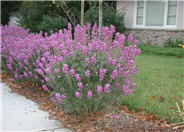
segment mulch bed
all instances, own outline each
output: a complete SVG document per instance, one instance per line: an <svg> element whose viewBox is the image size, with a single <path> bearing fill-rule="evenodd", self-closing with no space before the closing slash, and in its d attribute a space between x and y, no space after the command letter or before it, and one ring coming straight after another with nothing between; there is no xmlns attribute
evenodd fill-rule
<svg viewBox="0 0 184 132"><path fill-rule="evenodd" d="M184 128L182 128L175 130L167 125L165 121L159 120L155 117L151 115L147 115L142 112L130 112L126 106L120 106L117 112L117 116L115 117L114 118L113 113L109 112L107 112L103 114L101 112L97 112L89 115L85 114L81 117L80 118L75 116L69 115L68 114L64 112L64 110L58 107L50 100L49 93L44 92L40 86L36 84L28 82L20 83L18 84L12 81L11 80L12 75L3 72L2 74L1 72L1 80L5 83L11 88L12 92L22 95L29 99L30 99L38 104L40 109L49 112L50 118L55 119L60 121L64 127L70 129L71 131L78 132L78 131L83 132L116 132L137 132L141 131L150 132L154 131L155 132L165 131L170 132L176 131L181 132L184 130Z"/></svg>

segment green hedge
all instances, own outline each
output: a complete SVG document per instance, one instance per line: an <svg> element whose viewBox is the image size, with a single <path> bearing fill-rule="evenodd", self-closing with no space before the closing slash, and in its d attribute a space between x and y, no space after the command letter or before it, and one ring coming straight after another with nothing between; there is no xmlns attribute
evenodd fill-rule
<svg viewBox="0 0 184 132"><path fill-rule="evenodd" d="M114 25L116 29L116 32L121 32L121 33L125 31L126 27L125 29L124 19L124 15L125 14L116 12L116 10L113 6L109 6L108 4L104 2L103 5L103 14L102 12L103 18L103 23L101 23L105 26L107 26ZM85 23L86 23L90 22L93 26L94 23L98 24L99 22L99 8L98 4L94 4L91 8L91 10L89 9L85 14Z"/></svg>
<svg viewBox="0 0 184 132"><path fill-rule="evenodd" d="M141 50L141 54L155 54L159 55L174 56L179 56L184 55L184 49L180 48L174 48L166 47L162 47L147 45L139 44L138 46Z"/></svg>

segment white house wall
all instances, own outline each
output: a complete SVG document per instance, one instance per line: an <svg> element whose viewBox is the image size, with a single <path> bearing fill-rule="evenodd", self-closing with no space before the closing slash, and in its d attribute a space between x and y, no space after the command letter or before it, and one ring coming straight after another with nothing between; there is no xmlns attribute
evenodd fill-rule
<svg viewBox="0 0 184 132"><path fill-rule="evenodd" d="M125 24L126 28L133 28L134 26L134 20L135 22L134 17L135 19L134 14L136 13L135 8L135 2L137 1L131 0L124 1L122 0L118 0L117 3L117 11L124 13L125 13ZM176 28L173 30L184 30L184 2L183 0L179 0L178 3L178 8L177 21ZM152 29L150 28L148 27L148 29ZM167 31L167 28L166 29Z"/></svg>
<svg viewBox="0 0 184 132"><path fill-rule="evenodd" d="M117 1L117 11L124 13L125 13L125 17L124 15L125 19L125 24L126 28L132 28L133 27L134 17L134 1Z"/></svg>

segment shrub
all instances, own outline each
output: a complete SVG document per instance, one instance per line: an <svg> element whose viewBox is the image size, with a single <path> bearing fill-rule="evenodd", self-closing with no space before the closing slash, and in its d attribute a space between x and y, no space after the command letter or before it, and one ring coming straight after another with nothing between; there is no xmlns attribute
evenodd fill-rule
<svg viewBox="0 0 184 132"><path fill-rule="evenodd" d="M166 43L165 47L178 47L178 44L184 44L184 40L176 39L169 38Z"/></svg>
<svg viewBox="0 0 184 132"><path fill-rule="evenodd" d="M72 34L72 26L69 24L67 29L61 30L57 33L53 33L48 37L46 33L44 38L41 34L28 34L28 30L14 26L2 26L2 57L6 59L7 66L11 72L15 75L15 79L19 79L21 80L24 78L39 82L45 91L52 90L53 96L52 100L65 109L68 113L81 114L84 112L91 112L105 108L119 103L123 95L127 96L131 93L135 85L134 79L137 73L137 66L135 66L134 57L140 53L140 51L137 47L137 40L133 41L133 37L131 33L128 38L129 46L124 46L125 39L125 35L118 33L113 37L115 30L114 26L107 27L103 27L101 38L98 37L98 28L96 24L91 28L90 23L82 27L78 25L75 27L74 34ZM88 34L90 30L92 34Z"/></svg>
<svg viewBox="0 0 184 132"><path fill-rule="evenodd" d="M116 13L116 9L114 7L110 6L106 3L104 1L103 6L103 26L107 26L114 25L116 27L116 31L121 33L125 31L126 30L124 22L124 14L117 12ZM86 23L90 22L93 26L94 23L99 23L99 9L98 5L94 4L91 8L91 11L89 8L85 14L85 23Z"/></svg>
<svg viewBox="0 0 184 132"><path fill-rule="evenodd" d="M19 16L18 24L22 27L27 28L25 29L30 29L30 32L39 33L39 29L38 31L37 26L38 25L40 24L42 20L42 17L45 13L46 15L46 12L43 5L43 2L39 1L25 1L23 2L22 2L21 6L18 12L19 14L18 18Z"/></svg>
<svg viewBox="0 0 184 132"><path fill-rule="evenodd" d="M98 29L96 25L94 25L90 36L87 31L90 29L89 25L82 27L78 25L75 29L73 41L71 38L71 30L66 31L63 35L62 31L58 34L58 38L67 38L65 39L61 39L62 45L58 43L57 53L62 56L61 62L53 62L55 63L51 68L51 72L48 76L49 80L47 86L52 88L54 90L53 95L55 101L69 113L77 114L81 114L84 112L91 112L105 108L114 104L118 104L123 94L127 96L131 93L135 85L134 78L137 72L137 68L134 64L134 57L140 53L140 50L136 48L137 41L133 44L133 39L131 34L129 37L130 46L124 47L125 37L123 34L116 33L114 40L112 38L115 30L113 26L109 27L102 27L102 39L98 39ZM52 36L49 38L54 38L57 36Z"/></svg>
<svg viewBox="0 0 184 132"><path fill-rule="evenodd" d="M54 33L59 31L61 29L67 28L67 26L68 22L64 19L61 17L57 17L46 15L44 15L42 20L40 24L37 25L37 28L40 32L40 30L44 32L44 33L46 32L50 34L51 29Z"/></svg>
<svg viewBox="0 0 184 132"><path fill-rule="evenodd" d="M42 33L38 34L29 34L29 30L24 30L26 29L16 26L9 26L5 25L7 26L1 26L1 31L2 45L1 56L4 61L3 63L7 65L8 69L13 73L16 80L25 80L25 78L28 78L34 81L40 82L39 81L39 77L35 70L36 66L36 59L41 57L34 53L37 51L44 51L44 47L46 43L45 41L44 43L44 38L42 37Z"/></svg>
<svg viewBox="0 0 184 132"><path fill-rule="evenodd" d="M67 27L67 25L68 21L72 23L73 25L77 25L80 21L80 1L57 1L54 3L51 1L23 1L21 5L18 12L19 14L19 25L27 29L28 27L30 30L30 32L37 33L39 33L41 29L44 33L45 32L49 33L51 29L57 31L58 31Z"/></svg>

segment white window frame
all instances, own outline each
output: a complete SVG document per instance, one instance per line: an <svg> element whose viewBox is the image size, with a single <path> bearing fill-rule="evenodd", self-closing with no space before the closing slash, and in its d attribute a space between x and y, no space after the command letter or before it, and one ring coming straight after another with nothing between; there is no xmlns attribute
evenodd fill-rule
<svg viewBox="0 0 184 132"><path fill-rule="evenodd" d="M147 2L149 0L135 0L134 3L135 1L134 8L134 17L133 28L138 28L153 29L176 29L177 27L178 10L178 4L179 4L178 0L177 0L176 19L176 24L174 25L167 25L168 13L168 0L162 0L165 2L164 11L164 21L163 26L146 26L145 23L146 12ZM144 1L143 17L143 25L139 25L135 24L137 23L137 2L139 1Z"/></svg>

